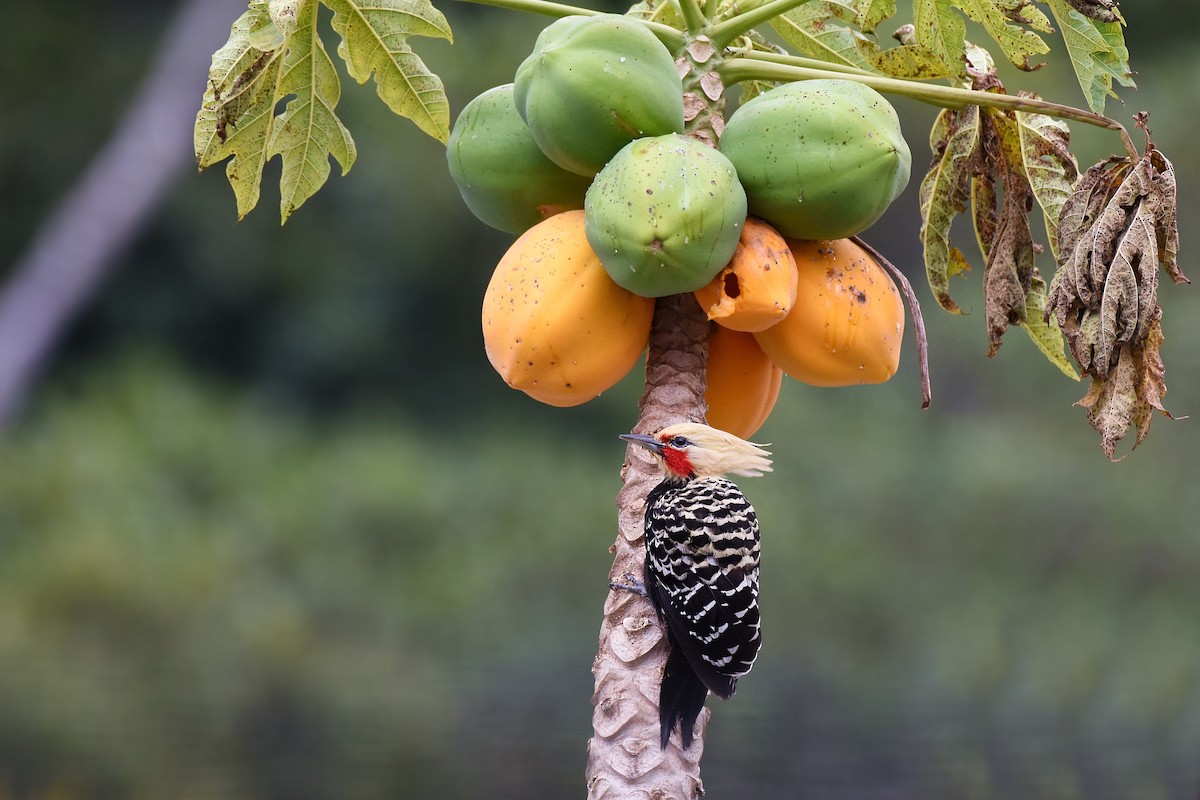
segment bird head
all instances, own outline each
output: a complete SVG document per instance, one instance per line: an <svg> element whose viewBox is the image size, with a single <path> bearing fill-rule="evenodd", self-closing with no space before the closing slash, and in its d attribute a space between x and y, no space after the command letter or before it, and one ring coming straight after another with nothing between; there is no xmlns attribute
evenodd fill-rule
<svg viewBox="0 0 1200 800"><path fill-rule="evenodd" d="M622 434L620 438L649 450L660 459L666 477L687 479L723 475L729 473L744 476L759 476L772 470L769 452L760 445L748 442L724 431L702 424L689 422L676 424L663 428L654 435Z"/></svg>

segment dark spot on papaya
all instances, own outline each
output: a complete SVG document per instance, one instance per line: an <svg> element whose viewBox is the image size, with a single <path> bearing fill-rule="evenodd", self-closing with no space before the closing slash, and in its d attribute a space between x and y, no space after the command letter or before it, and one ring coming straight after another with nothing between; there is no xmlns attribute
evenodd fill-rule
<svg viewBox="0 0 1200 800"><path fill-rule="evenodd" d="M740 283L736 274L731 271L724 276L724 291L725 295L731 298L735 298L739 297L741 292Z"/></svg>

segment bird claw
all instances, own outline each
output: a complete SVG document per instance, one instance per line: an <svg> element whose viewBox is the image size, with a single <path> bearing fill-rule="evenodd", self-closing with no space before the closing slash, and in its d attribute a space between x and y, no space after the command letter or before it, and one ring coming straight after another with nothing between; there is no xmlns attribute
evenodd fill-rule
<svg viewBox="0 0 1200 800"><path fill-rule="evenodd" d="M648 593L643 582L639 580L629 572L623 575L625 582L610 581L609 586L611 590L624 590L632 592L639 595L644 598L648 598Z"/></svg>

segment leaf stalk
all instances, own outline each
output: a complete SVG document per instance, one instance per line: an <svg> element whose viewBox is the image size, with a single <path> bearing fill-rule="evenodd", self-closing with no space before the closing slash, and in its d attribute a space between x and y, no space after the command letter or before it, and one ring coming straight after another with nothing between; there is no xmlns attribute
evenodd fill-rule
<svg viewBox="0 0 1200 800"><path fill-rule="evenodd" d="M709 38L718 50L722 50L738 37L752 29L809 1L810 0L771 0L769 2L713 25L706 32Z"/></svg>
<svg viewBox="0 0 1200 800"><path fill-rule="evenodd" d="M840 71L836 69L801 66L794 63L777 63L774 57L764 58L757 55L727 59L717 68L727 85L748 80L764 80L787 81L819 79L835 79L850 80L864 84L882 93L903 96L943 108L954 109L976 106L1042 114L1048 116L1087 124L1118 132L1125 148L1133 159L1138 159L1140 155L1127 130L1118 122L1102 115L1065 105L1034 98L946 86L919 83L915 81L875 75L869 73Z"/></svg>
<svg viewBox="0 0 1200 800"><path fill-rule="evenodd" d="M708 22L703 11L700 6L698 0L670 0L678 6L679 12L688 33L694 36L703 31Z"/></svg>

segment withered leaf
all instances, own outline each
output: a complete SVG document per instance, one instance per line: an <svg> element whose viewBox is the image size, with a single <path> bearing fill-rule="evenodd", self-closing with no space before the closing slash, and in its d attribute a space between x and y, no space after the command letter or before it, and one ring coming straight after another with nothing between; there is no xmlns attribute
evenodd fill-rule
<svg viewBox="0 0 1200 800"><path fill-rule="evenodd" d="M1131 426L1137 431L1135 447L1145 438L1155 411L1171 417L1161 403L1166 391L1165 372L1161 358L1161 309L1157 300L1160 267L1178 283L1187 280L1177 266L1178 236L1175 177L1169 161L1149 143L1145 154L1135 163L1114 157L1089 168L1064 204L1059 221L1059 269L1051 284L1045 316L1054 316L1066 337L1073 357L1092 379L1091 387L1079 404L1087 410L1089 422L1100 433L1102 446L1109 459Z"/></svg>
<svg viewBox="0 0 1200 800"><path fill-rule="evenodd" d="M999 225L998 199L992 175L976 175L971 179L971 198L972 216L977 242L985 261L990 257L990 253Z"/></svg>
<svg viewBox="0 0 1200 800"><path fill-rule="evenodd" d="M950 246L950 230L954 217L965 211L969 198L970 165L979 145L980 129L980 109L976 106L970 106L960 111L943 110L939 114L931 132L931 148L935 156L932 166L921 182L919 199L922 222L920 230L927 276L932 292L941 306L952 313L961 313L961 309L951 297L949 289L951 270L960 271L965 264L962 254Z"/></svg>
<svg viewBox="0 0 1200 800"><path fill-rule="evenodd" d="M1026 210L1029 189L1026 185L1024 193L1009 190L1006 195L1000 221L985 269L984 280L985 315L989 338L988 356L994 356L1001 345L1003 335L1010 324L1017 324L1024 321L1028 293L1035 268L1035 251Z"/></svg>
<svg viewBox="0 0 1200 800"><path fill-rule="evenodd" d="M1043 355L1066 376L1079 381L1079 375L1073 367L1065 351L1064 336L1058 327L1048 321L1045 313L1047 298L1047 285L1035 267L1026 296L1026 305L1024 319L1020 325Z"/></svg>
<svg viewBox="0 0 1200 800"><path fill-rule="evenodd" d="M1058 219L1063 205L1071 193L1072 186L1079 177L1079 168L1069 148L1070 130L1064 122L1039 114L1016 112L1015 117L1024 172L1035 197L1042 209L1047 233L1053 249L1056 244Z"/></svg>
<svg viewBox="0 0 1200 800"><path fill-rule="evenodd" d="M1088 392L1077 404L1085 408L1089 422L1101 436L1102 447L1108 459L1113 460L1117 443L1125 437L1130 427L1136 430L1135 448L1145 439L1156 411L1169 418L1176 419L1163 406L1162 399L1166 392L1161 349L1163 338L1160 322L1161 311L1151 323L1147 337L1140 345L1123 345L1118 352L1116 365L1106 380L1094 376Z"/></svg>
<svg viewBox="0 0 1200 800"><path fill-rule="evenodd" d="M1113 460L1117 443L1124 437L1137 416L1137 367L1131 355L1131 348L1125 346L1119 354L1116 367L1106 379L1093 377L1089 390L1077 404L1085 408L1089 423L1101 436L1102 447L1108 459Z"/></svg>
<svg viewBox="0 0 1200 800"><path fill-rule="evenodd" d="M1128 342L1133 338L1138 322L1138 289L1137 279L1131 263L1124 259L1117 259L1112 265L1104 282L1100 310L1100 324L1091 371L1099 378L1106 378L1115 348Z"/></svg>

